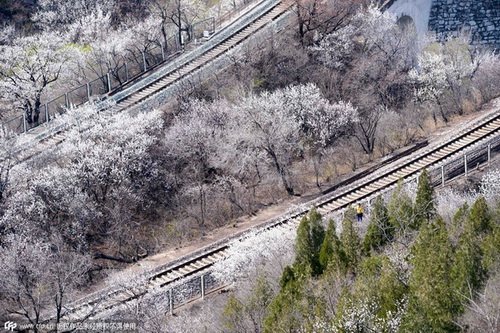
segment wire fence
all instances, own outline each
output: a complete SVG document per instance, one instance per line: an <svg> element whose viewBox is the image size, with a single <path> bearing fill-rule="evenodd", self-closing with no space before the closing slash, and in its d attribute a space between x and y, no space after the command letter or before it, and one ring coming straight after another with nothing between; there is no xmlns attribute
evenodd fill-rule
<svg viewBox="0 0 500 333"><path fill-rule="evenodd" d="M245 0L240 3L239 4L234 6L233 9L229 11L222 15L218 16L216 23L217 27L220 27L231 22L235 17L237 17L243 12L248 9L249 5L250 4L256 0Z"/></svg>
<svg viewBox="0 0 500 333"><path fill-rule="evenodd" d="M460 157L441 165L441 166L431 170L429 173L433 187L434 186L444 185L445 182L458 176L463 174L467 176L470 171L486 163L491 163L492 157L500 152L500 136L497 136L476 147L466 152Z"/></svg>
<svg viewBox="0 0 500 333"><path fill-rule="evenodd" d="M500 152L500 135L479 145L475 148L469 150L462 155L457 157L443 165L430 169L429 173L433 186L438 186L443 185L446 181L461 175L467 175L471 170L487 163L491 163L492 158ZM169 312L172 316L174 309L182 306L195 299L203 299L207 294L224 286L214 278L210 271L200 275L184 281L168 290Z"/></svg>
<svg viewBox="0 0 500 333"><path fill-rule="evenodd" d="M215 34L215 26L216 22L214 17L212 17L198 22L194 24L190 27L190 31L189 35L193 38L196 43L200 41L202 41L206 38L210 37L214 32Z"/></svg>
<svg viewBox="0 0 500 333"><path fill-rule="evenodd" d="M77 107L88 102L93 102L101 100L103 96L125 85L156 66L173 58L184 51L184 45L193 41L197 42L212 35L215 31L215 18L211 17L193 24L181 34L177 33L164 40L153 40L139 47L135 46L128 50L127 55L117 62L117 66L106 73L87 83L75 87L61 95L43 104L30 116L26 113L8 120L1 124L4 134L10 136L19 135L48 122L58 115L65 113L67 109Z"/></svg>

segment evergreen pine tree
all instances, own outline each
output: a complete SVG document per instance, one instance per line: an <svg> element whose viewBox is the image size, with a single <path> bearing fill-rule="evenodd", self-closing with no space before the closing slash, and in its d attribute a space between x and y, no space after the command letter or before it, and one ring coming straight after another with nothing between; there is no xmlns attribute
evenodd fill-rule
<svg viewBox="0 0 500 333"><path fill-rule="evenodd" d="M453 266L451 271L452 285L455 295L456 313L461 313L464 309L468 298L472 297L471 293L479 287L482 279L484 277L483 270L481 266L482 255L479 245L479 240L477 236L474 232L466 231L460 237L454 258Z"/></svg>
<svg viewBox="0 0 500 333"><path fill-rule="evenodd" d="M500 251L500 224L493 224L492 231L485 236L481 244L481 249L483 254L482 267L484 271L489 273L490 271L499 265Z"/></svg>
<svg viewBox="0 0 500 333"><path fill-rule="evenodd" d="M474 203L471 208L468 215L467 220L466 228L478 233L481 234L491 229L490 221L491 219L491 214L485 199L483 196L480 196Z"/></svg>
<svg viewBox="0 0 500 333"><path fill-rule="evenodd" d="M413 256L411 263L413 267L410 275L409 284L408 307L402 323L402 332L433 332L456 331L453 321L453 310L456 306L453 302L454 293L452 288L450 272L452 264L452 248L445 225L441 217L423 226L416 242L411 248Z"/></svg>
<svg viewBox="0 0 500 333"><path fill-rule="evenodd" d="M354 271L360 259L361 253L361 249L359 237L354 227L354 213L348 210L344 216L340 238L342 249L345 255L346 265L347 268Z"/></svg>
<svg viewBox="0 0 500 333"><path fill-rule="evenodd" d="M388 211L382 198L380 194L375 201L374 206L367 232L363 241L363 250L365 254L369 254L371 250L376 250L388 242L391 241L394 235L394 228L389 222L389 218Z"/></svg>
<svg viewBox="0 0 500 333"><path fill-rule="evenodd" d="M285 290L288 292L290 292L294 293L298 290L295 288L296 284L296 276L294 271L292 267L288 266L286 266L282 274L282 276L280 280L280 284L281 290Z"/></svg>
<svg viewBox="0 0 500 333"><path fill-rule="evenodd" d="M414 224L413 218L414 218L411 198L407 195L403 189L403 182L400 178L396 187L391 196L388 206L388 211L389 221L390 225L394 227L396 235L401 235L407 233L408 229Z"/></svg>
<svg viewBox="0 0 500 333"><path fill-rule="evenodd" d="M500 256L500 200L493 218L490 219L491 232L485 235L481 243L481 248L483 255L483 260L482 264L483 270L489 274L492 270L496 268L500 268L500 264L499 260Z"/></svg>
<svg viewBox="0 0 500 333"><path fill-rule="evenodd" d="M314 208L307 216L303 217L297 231L296 248L296 258L294 264L295 274L300 277L318 276L322 271L321 265L319 261L319 252L324 238L325 232L323 226L321 225L322 217Z"/></svg>
<svg viewBox="0 0 500 333"><path fill-rule="evenodd" d="M345 270L346 264L346 259L339 238L337 237L336 230L335 222L330 218L327 228L323 243L320 250L319 257L319 261L323 270L323 271L330 270L338 270L342 271Z"/></svg>
<svg viewBox="0 0 500 333"><path fill-rule="evenodd" d="M325 235L325 230L322 224L323 219L321 214L314 208L309 214L309 216L311 227L310 233L311 241L313 249L313 253L311 265L312 269L312 276L319 276L322 272L322 266L319 259L320 250L324 241Z"/></svg>
<svg viewBox="0 0 500 333"><path fill-rule="evenodd" d="M452 239L458 239L464 230L469 212L469 208L467 204L468 203L464 203L457 211L454 215L452 220L452 224L449 231L451 240Z"/></svg>
<svg viewBox="0 0 500 333"><path fill-rule="evenodd" d="M418 179L418 184L416 197L415 204L413 209L415 218L414 221L413 228L417 229L426 221L428 221L435 217L436 211L434 204L433 189L431 182L430 176L426 169L424 169Z"/></svg>
<svg viewBox="0 0 500 333"><path fill-rule="evenodd" d="M300 308L302 300L302 284L305 279L298 279L293 269L288 265L284 270L280 283L281 288L279 294L271 301L267 315L264 319L263 324L263 332L267 332L272 333L278 330L285 332L290 332L296 330L296 328L300 327L302 321Z"/></svg>
<svg viewBox="0 0 500 333"><path fill-rule="evenodd" d="M313 247L312 241L310 235L310 222L308 217L304 216L301 221L297 230L296 247L296 256L294 264L294 271L299 275L305 277L309 277L312 273L312 269Z"/></svg>
<svg viewBox="0 0 500 333"><path fill-rule="evenodd" d="M360 263L357 271L358 275L352 291L351 298L358 301L357 303L368 303L376 305L377 315L380 318L386 318L389 311L396 312L400 303L403 299L407 292L405 284L398 278L398 275L387 256L383 254L365 258Z"/></svg>

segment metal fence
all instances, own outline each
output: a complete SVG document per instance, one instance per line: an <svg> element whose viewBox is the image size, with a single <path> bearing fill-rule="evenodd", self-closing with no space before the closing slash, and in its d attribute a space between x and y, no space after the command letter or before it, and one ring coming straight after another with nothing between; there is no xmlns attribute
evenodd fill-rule
<svg viewBox="0 0 500 333"><path fill-rule="evenodd" d="M103 96L133 80L150 69L172 58L184 50L181 40L189 43L194 40L198 41L203 38L215 33L215 18L212 17L195 23L188 28L182 39L178 33L162 41L154 40L139 48L135 47L130 49L127 55L119 61L116 67L105 74L89 82L73 88L67 92L41 105L38 111L38 118L36 122L25 114L10 119L1 124L3 132L7 135L18 135L24 133L49 121L59 114L63 114L67 109L77 107L85 103L100 100Z"/></svg>
<svg viewBox="0 0 500 333"><path fill-rule="evenodd" d="M500 152L500 136L493 138L473 149L464 152L462 156L444 164L439 167L432 169L429 173L433 187L434 186L444 185L446 181L463 174L467 176L471 169L477 168L485 163L491 163L492 156Z"/></svg>
<svg viewBox="0 0 500 333"><path fill-rule="evenodd" d="M189 34L191 38L195 40L195 42L203 41L206 38L210 37L215 31L215 24L216 22L214 17L212 17L205 20L200 21L194 24L190 27L190 31Z"/></svg>
<svg viewBox="0 0 500 333"><path fill-rule="evenodd" d="M185 305L191 301L198 299L204 299L207 294L220 288L221 286L211 273L207 272L185 280L168 290L167 299L169 306L169 312L172 316L174 313L174 309Z"/></svg>
<svg viewBox="0 0 500 333"><path fill-rule="evenodd" d="M431 169L429 172L433 186L438 186L443 185L448 180L464 174L467 176L469 171L487 163L491 163L492 157L500 152L500 136L491 139L475 148L469 150L462 155L440 166ZM174 313L174 309L182 306L195 299L203 299L209 293L222 287L222 285L211 275L210 271L200 275L184 281L180 284L168 290L169 311L170 315Z"/></svg>

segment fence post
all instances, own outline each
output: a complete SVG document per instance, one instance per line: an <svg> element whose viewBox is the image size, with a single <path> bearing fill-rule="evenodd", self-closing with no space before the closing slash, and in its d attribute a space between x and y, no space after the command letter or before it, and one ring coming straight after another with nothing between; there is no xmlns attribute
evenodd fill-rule
<svg viewBox="0 0 500 333"><path fill-rule="evenodd" d="M166 60L165 59L165 56L164 47L162 42L160 42L161 53L162 57L162 61Z"/></svg>
<svg viewBox="0 0 500 333"><path fill-rule="evenodd" d="M144 73L147 69L147 65L146 60L145 53L141 51L143 60Z"/></svg>
<svg viewBox="0 0 500 333"><path fill-rule="evenodd" d="M129 71L127 63L126 62L124 63L125 67L126 81L127 83L129 80Z"/></svg>
<svg viewBox="0 0 500 333"><path fill-rule="evenodd" d="M106 74L107 83L108 89L108 93L111 92L111 85L110 76L109 72L107 73Z"/></svg>
<svg viewBox="0 0 500 333"><path fill-rule="evenodd" d="M445 184L445 178L444 169L444 165L442 165L441 168L441 172L442 186L446 185Z"/></svg>
<svg viewBox="0 0 500 333"><path fill-rule="evenodd" d="M467 154L464 154L464 163L465 175L467 178L468 174L467 161Z"/></svg>
<svg viewBox="0 0 500 333"><path fill-rule="evenodd" d="M91 93L90 88L90 84L88 83L86 83L87 97L87 101L90 101Z"/></svg>
<svg viewBox="0 0 500 333"><path fill-rule="evenodd" d="M181 46L180 39L181 37L179 33L176 33L175 37L176 45L176 49L177 53L181 48Z"/></svg>
<svg viewBox="0 0 500 333"><path fill-rule="evenodd" d="M169 307L170 315L173 315L173 294L172 289L169 289Z"/></svg>
<svg viewBox="0 0 500 333"><path fill-rule="evenodd" d="M67 91L64 95L65 97L65 104L66 108L69 108L69 99Z"/></svg>
<svg viewBox="0 0 500 333"><path fill-rule="evenodd" d="M204 275L202 275L201 278L201 296L202 300L204 299L205 295L204 277Z"/></svg>
<svg viewBox="0 0 500 333"><path fill-rule="evenodd" d="M26 120L27 114L25 110L23 117L23 129L25 134L27 131L27 118Z"/></svg>
<svg viewBox="0 0 500 333"><path fill-rule="evenodd" d="M44 105L45 109L45 117L47 123L48 121L49 123L50 119L48 111L48 107L47 104Z"/></svg>
<svg viewBox="0 0 500 333"><path fill-rule="evenodd" d="M491 163L491 144L488 144L487 148L488 162L488 167L490 167Z"/></svg>

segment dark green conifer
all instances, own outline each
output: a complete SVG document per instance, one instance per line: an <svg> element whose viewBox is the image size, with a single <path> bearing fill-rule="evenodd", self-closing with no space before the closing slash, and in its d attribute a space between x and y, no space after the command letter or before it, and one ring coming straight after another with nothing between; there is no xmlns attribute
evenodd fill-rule
<svg viewBox="0 0 500 333"><path fill-rule="evenodd" d="M395 228L395 234L402 234L406 233L409 228L414 224L413 205L411 199L405 192L403 189L403 182L400 178L396 187L391 196L388 206L389 223Z"/></svg>
<svg viewBox="0 0 500 333"><path fill-rule="evenodd" d="M489 273L493 269L499 266L500 250L500 224L493 224L491 232L486 235L482 241L481 245L481 249L483 254L482 267L485 272Z"/></svg>
<svg viewBox="0 0 500 333"><path fill-rule="evenodd" d="M464 230L469 212L469 208L467 204L468 203L464 203L457 211L454 215L452 220L452 224L449 231L451 240L452 239L458 239L463 231Z"/></svg>
<svg viewBox="0 0 500 333"><path fill-rule="evenodd" d="M403 320L401 330L405 332L448 332L456 330L453 320L453 311L456 306L454 302L454 292L452 288L450 272L452 265L452 248L445 225L441 217L423 226L416 242L411 249L413 256L411 263L413 267L409 280L409 290L407 311Z"/></svg>
<svg viewBox="0 0 500 333"><path fill-rule="evenodd" d="M323 216L314 208L309 214L310 221L311 225L311 229L310 233L311 237L311 241L313 248L313 255L311 264L312 268L312 276L319 276L322 272L322 266L320 263L319 256L322 244L323 244L325 236L325 230L322 224Z"/></svg>
<svg viewBox="0 0 500 333"><path fill-rule="evenodd" d="M312 276L318 276L322 271L319 259L319 253L325 234L323 226L321 224L322 217L314 208L307 216L303 217L297 231L296 248L296 258L294 264L294 268L296 275L300 278Z"/></svg>
<svg viewBox="0 0 500 333"><path fill-rule="evenodd" d="M357 232L354 227L354 213L348 210L344 216L342 227L342 231L340 236L340 240L342 247L343 253L345 254L346 266L349 269L353 271L355 270L361 256L361 247L359 237Z"/></svg>
<svg viewBox="0 0 500 333"><path fill-rule="evenodd" d="M357 279L352 292L352 299L363 300L369 303L376 304L377 310L377 315L381 318L386 318L388 311L396 312L400 303L406 294L407 290L405 285L398 276L398 274L392 265L389 259L386 255L382 254L365 258L360 263L357 272L358 272Z"/></svg>
<svg viewBox="0 0 500 333"><path fill-rule="evenodd" d="M463 311L469 298L473 297L473 293L479 287L481 282L484 277L484 272L481 265L482 261L482 254L479 245L479 239L475 233L467 230L460 237L454 257L453 267L451 271L452 285L455 296L455 311L457 314Z"/></svg>
<svg viewBox="0 0 500 333"><path fill-rule="evenodd" d="M491 214L485 199L483 196L480 196L474 203L471 208L468 215L466 228L478 233L481 234L491 229L490 222L491 218Z"/></svg>
<svg viewBox="0 0 500 333"><path fill-rule="evenodd" d="M369 254L371 250L372 251L378 250L382 246L393 239L394 233L394 228L389 222L389 218L388 211L382 198L380 194L376 199L374 205L373 211L371 215L370 222L368 226L367 232L363 241L363 250L365 254Z"/></svg>
<svg viewBox="0 0 500 333"><path fill-rule="evenodd" d="M421 224L434 218L436 214L436 210L434 204L434 193L429 174L426 169L424 169L418 179L418 184L416 198L414 208L413 207L415 217L413 226L412 227L416 229L420 228Z"/></svg>
<svg viewBox="0 0 500 333"><path fill-rule="evenodd" d="M263 321L263 332L274 333L277 329L285 332L290 332L299 327L302 321L301 314L299 309L302 301L302 284L305 279L297 279L294 270L288 265L284 270L280 283L281 288L279 293L271 302L269 306L269 310Z"/></svg>
<svg viewBox="0 0 500 333"><path fill-rule="evenodd" d="M313 254L313 246L312 241L310 235L310 222L308 217L304 216L301 221L297 230L296 247L296 256L294 264L294 270L300 275L306 277L311 275L312 271L312 266L311 266Z"/></svg>
<svg viewBox="0 0 500 333"><path fill-rule="evenodd" d="M346 267L346 259L339 238L337 237L336 230L335 222L330 218L327 228L323 243L320 250L319 256L319 260L322 267L323 271L330 270L338 270L343 271Z"/></svg>
<svg viewBox="0 0 500 333"><path fill-rule="evenodd" d="M282 274L282 276L280 282L280 286L282 290L292 291L295 287L296 279L294 271L292 267L288 266L286 266Z"/></svg>

